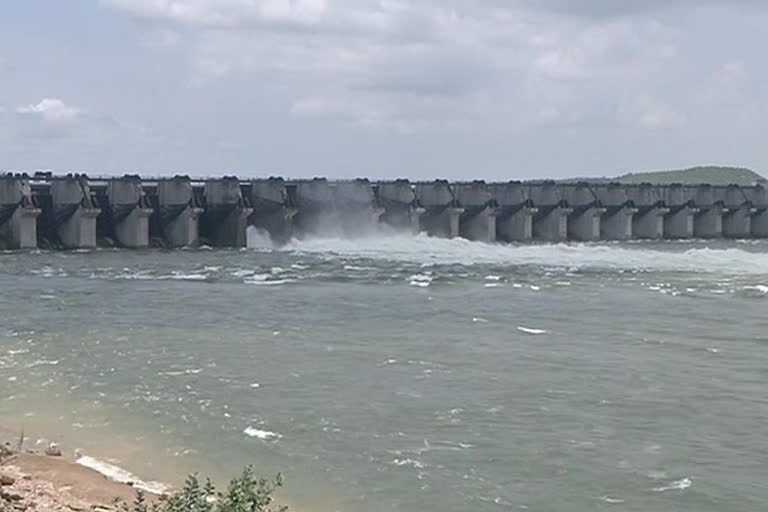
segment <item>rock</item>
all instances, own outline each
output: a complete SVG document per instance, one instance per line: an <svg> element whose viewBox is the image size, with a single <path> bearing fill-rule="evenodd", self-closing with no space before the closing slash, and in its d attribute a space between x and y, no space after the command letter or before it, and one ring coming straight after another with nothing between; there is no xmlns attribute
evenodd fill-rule
<svg viewBox="0 0 768 512"><path fill-rule="evenodd" d="M56 443L50 443L48 447L44 450L45 455L50 456L58 457L62 456L62 454L61 450Z"/></svg>
<svg viewBox="0 0 768 512"><path fill-rule="evenodd" d="M14 484L16 480L15 479L15 478L5 474L0 473L0 485L5 486L10 486Z"/></svg>
<svg viewBox="0 0 768 512"><path fill-rule="evenodd" d="M16 501L20 501L24 498L19 494L11 492L0 492L0 497L4 498L5 500L13 502Z"/></svg>

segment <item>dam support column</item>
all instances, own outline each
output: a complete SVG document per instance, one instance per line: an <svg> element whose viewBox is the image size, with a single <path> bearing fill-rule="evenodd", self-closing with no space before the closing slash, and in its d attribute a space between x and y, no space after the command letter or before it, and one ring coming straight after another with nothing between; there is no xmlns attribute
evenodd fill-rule
<svg viewBox="0 0 768 512"><path fill-rule="evenodd" d="M752 236L752 228L751 226L753 217L758 211L753 205L752 198L748 195L749 188L735 185L730 185L725 187L712 187L717 200L725 206L727 212L722 219L722 236L729 238L744 239Z"/></svg>
<svg viewBox="0 0 768 512"><path fill-rule="evenodd" d="M251 226L267 231L272 241L278 243L286 243L293 234L293 220L297 212L295 207L290 199L283 178L271 177L267 179L252 180L251 185L251 203L253 210L250 220Z"/></svg>
<svg viewBox="0 0 768 512"><path fill-rule="evenodd" d="M496 241L497 227L496 223L499 210L498 205L486 183L482 181L477 181L470 183L462 183L454 186L454 196L458 204L465 209L459 220L459 231L461 236L469 240L491 243Z"/></svg>
<svg viewBox="0 0 768 512"><path fill-rule="evenodd" d="M32 194L28 179L25 175L9 175L0 176L0 246L9 249L28 249L37 247L37 218L42 211L35 206L32 200Z"/></svg>
<svg viewBox="0 0 768 512"><path fill-rule="evenodd" d="M610 241L619 241L630 240L633 236L633 224L634 216L638 213L638 209L631 206L615 206L606 208L600 223L600 239Z"/></svg>
<svg viewBox="0 0 768 512"><path fill-rule="evenodd" d="M539 240L550 242L563 242L568 240L568 218L573 212L559 187L551 181L528 185L528 196L538 209L538 211L533 220L533 238Z"/></svg>
<svg viewBox="0 0 768 512"><path fill-rule="evenodd" d="M206 181L204 189L205 211L201 220L204 227L204 235L210 243L218 247L246 247L248 219L253 212L247 200L242 193L239 178L232 176L228 176L220 179Z"/></svg>
<svg viewBox="0 0 768 512"><path fill-rule="evenodd" d="M514 182L492 184L488 185L493 201L498 207L496 218L496 234L497 240L508 242L530 241L533 237L533 217L539 211L528 197L527 192L522 183Z"/></svg>
<svg viewBox="0 0 768 512"><path fill-rule="evenodd" d="M660 239L664 238L665 216L669 213L669 209L661 205L639 208L638 209L632 220L632 237L635 239Z"/></svg>
<svg viewBox="0 0 768 512"><path fill-rule="evenodd" d="M97 219L102 210L94 206L86 176L67 176L63 178L51 180L51 192L53 208L53 217L52 221L55 229L55 234L62 246L69 249L86 248L94 248L97 244L96 227Z"/></svg>
<svg viewBox="0 0 768 512"><path fill-rule="evenodd" d="M171 179L158 181L157 190L159 209L159 222L163 238L169 247L185 247L197 245L199 238L199 219L204 210L200 206L195 204L195 199L192 184L190 178L185 176L177 176Z"/></svg>
<svg viewBox="0 0 768 512"><path fill-rule="evenodd" d="M698 208L698 212L694 218L694 236L698 238L719 238L723 236L723 216L728 214L728 209L724 208L721 204L717 204L701 208Z"/></svg>
<svg viewBox="0 0 768 512"><path fill-rule="evenodd" d="M339 236L343 234L339 215L336 209L334 191L327 179L318 177L311 180L298 181L289 187L289 194L297 210L294 220L295 227L300 235Z"/></svg>
<svg viewBox="0 0 768 512"><path fill-rule="evenodd" d="M689 239L695 237L695 217L700 211L691 195L689 190L679 184L675 184L662 188L665 195L665 203L669 210L665 217L664 224L664 234L665 238L674 239Z"/></svg>
<svg viewBox="0 0 768 512"><path fill-rule="evenodd" d="M664 187L644 183L637 185L620 185L624 195L629 203L637 210L632 217L632 239L664 239L665 216L670 212L665 203Z"/></svg>
<svg viewBox="0 0 768 512"><path fill-rule="evenodd" d="M758 184L750 187L740 187L740 191L744 196L748 203L751 215L750 222L750 236L754 238L768 238L768 190L762 185Z"/></svg>
<svg viewBox="0 0 768 512"><path fill-rule="evenodd" d="M724 194L718 193L718 189L709 185L705 184L703 185L679 187L683 195L678 200L695 205L698 210L694 218L694 236L698 238L719 238L723 236L723 217L729 212L724 202ZM676 186L672 186L669 192L674 193Z"/></svg>
<svg viewBox="0 0 768 512"><path fill-rule="evenodd" d="M569 239L579 241L599 241L601 231L601 217L606 212L588 183L578 183L561 185L562 189L561 196L572 210L567 223L567 233Z"/></svg>
<svg viewBox="0 0 768 512"><path fill-rule="evenodd" d="M460 206L449 183L445 180L437 180L433 182L416 184L416 193L419 203L427 210L422 217L422 229L430 235L445 238L454 238L460 236L460 216L464 213L464 209Z"/></svg>
<svg viewBox="0 0 768 512"><path fill-rule="evenodd" d="M149 219L153 212L143 192L140 177L127 175L122 178L110 180L107 185L107 194L111 215L111 219L116 241L119 245L129 248L143 248L149 246Z"/></svg>
<svg viewBox="0 0 768 512"><path fill-rule="evenodd" d="M373 189L377 202L384 210L381 221L397 229L405 229L415 234L421 231L421 219L426 210L419 203L413 187L409 181L404 179L399 179L392 182L381 182Z"/></svg>
<svg viewBox="0 0 768 512"><path fill-rule="evenodd" d="M333 184L335 203L335 209L339 214L341 226L345 234L349 236L357 236L374 232L378 229L381 218L385 211L377 203L373 188L367 179L356 179L351 181L337 182Z"/></svg>
<svg viewBox="0 0 768 512"><path fill-rule="evenodd" d="M592 185L591 189L596 199L606 210L600 221L600 239L614 241L630 240L633 236L633 220L638 211L633 202L629 197L624 186L616 183Z"/></svg>

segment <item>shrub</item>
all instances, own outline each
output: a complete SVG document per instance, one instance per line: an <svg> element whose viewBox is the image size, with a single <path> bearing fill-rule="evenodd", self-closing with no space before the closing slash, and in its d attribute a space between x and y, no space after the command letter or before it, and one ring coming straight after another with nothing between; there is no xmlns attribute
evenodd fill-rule
<svg viewBox="0 0 768 512"><path fill-rule="evenodd" d="M121 512L287 512L287 507L274 505L274 492L283 485L282 477L278 474L273 481L257 477L250 466L245 468L240 476L232 480L224 492L219 492L208 478L202 486L198 475L190 475L181 490L169 496L164 496L152 503L148 503L145 493L139 491L133 504L119 504Z"/></svg>

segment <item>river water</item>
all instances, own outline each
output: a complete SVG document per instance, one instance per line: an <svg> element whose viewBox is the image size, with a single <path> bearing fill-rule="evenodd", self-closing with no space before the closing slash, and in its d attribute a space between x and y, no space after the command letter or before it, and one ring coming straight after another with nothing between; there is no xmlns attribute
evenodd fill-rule
<svg viewBox="0 0 768 512"><path fill-rule="evenodd" d="M0 257L0 425L57 441L150 480L175 483L193 469L223 480L250 462L265 476L280 471L286 476L285 499L302 512L562 510L575 511L755 511L768 504L768 242L645 242L614 244L504 246L391 234L354 240L312 239L273 249L256 235L247 250L7 252Z"/></svg>

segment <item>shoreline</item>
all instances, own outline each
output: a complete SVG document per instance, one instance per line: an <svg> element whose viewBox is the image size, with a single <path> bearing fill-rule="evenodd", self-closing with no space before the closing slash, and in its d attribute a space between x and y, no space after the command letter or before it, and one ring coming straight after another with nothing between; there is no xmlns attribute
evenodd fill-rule
<svg viewBox="0 0 768 512"><path fill-rule="evenodd" d="M41 448L36 443L34 448L29 446L29 440L24 440L19 451L21 435L0 427L0 510L15 511L67 512L92 510L105 512L118 510L115 504L116 498L125 503L132 503L141 489L151 502L159 498L160 493L154 492L140 480L131 480L132 474L118 467L62 449L54 443L50 443Z"/></svg>

